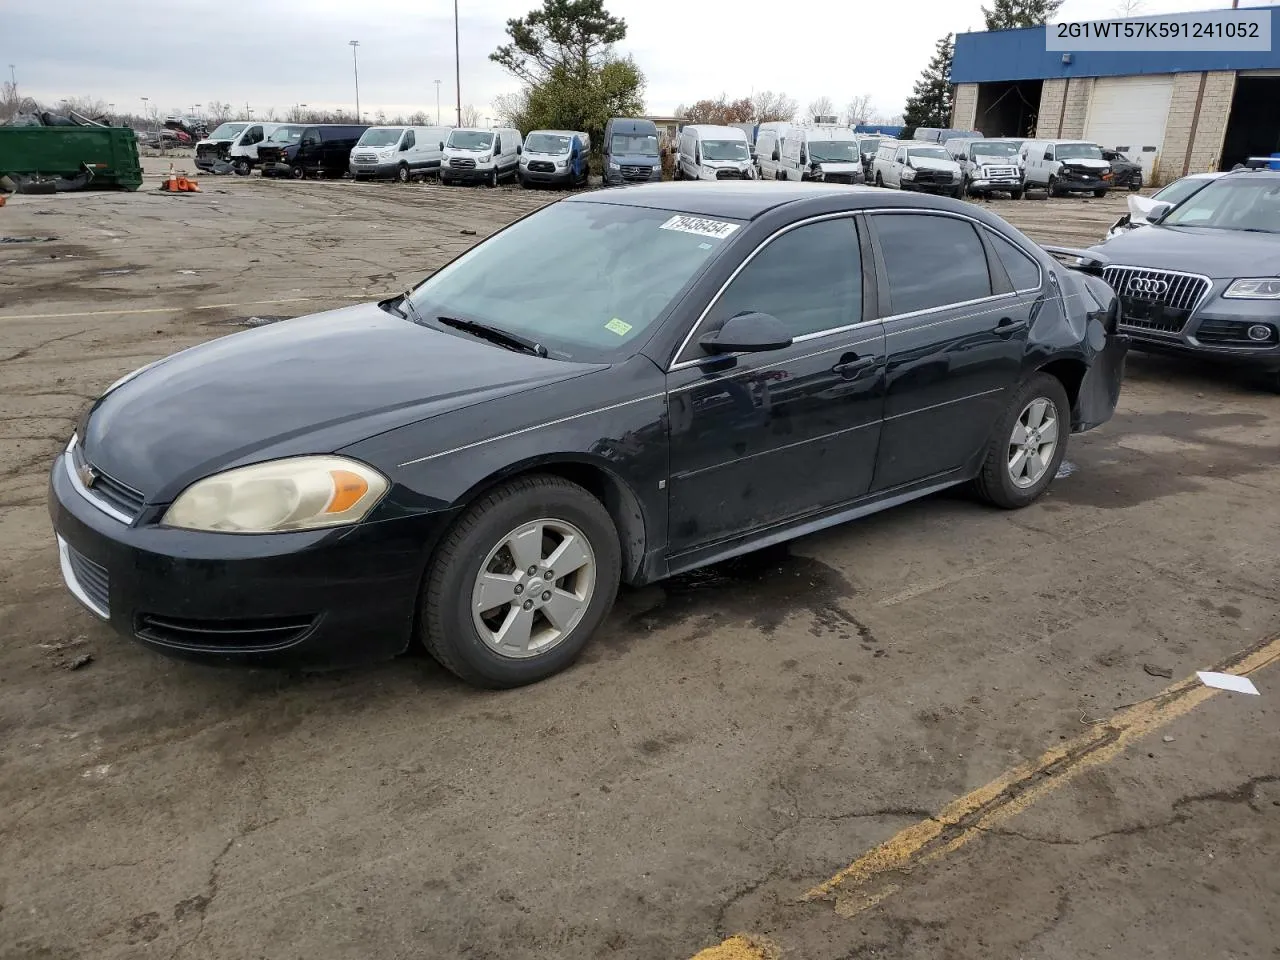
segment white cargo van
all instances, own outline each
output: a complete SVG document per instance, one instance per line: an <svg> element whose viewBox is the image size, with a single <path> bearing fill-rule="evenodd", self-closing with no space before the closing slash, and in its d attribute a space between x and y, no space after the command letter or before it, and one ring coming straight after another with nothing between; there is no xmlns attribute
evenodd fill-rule
<svg viewBox="0 0 1280 960"><path fill-rule="evenodd" d="M513 128L458 128L452 130L444 141L443 154L440 170L441 183L484 183L493 188L500 180L518 177L522 140L519 131Z"/></svg>
<svg viewBox="0 0 1280 960"><path fill-rule="evenodd" d="M853 184L862 183L864 179L858 140L851 130L838 127L796 127L783 143L777 179Z"/></svg>
<svg viewBox="0 0 1280 960"><path fill-rule="evenodd" d="M795 125L789 122L771 121L760 124L756 136L755 148L758 174L763 178L776 179L781 162L782 146Z"/></svg>
<svg viewBox="0 0 1280 960"><path fill-rule="evenodd" d="M258 147L262 143L283 124L275 122L250 123L241 131L231 145L228 158L232 164L236 175L247 176L258 164Z"/></svg>
<svg viewBox="0 0 1280 960"><path fill-rule="evenodd" d="M756 170L751 158L752 149L745 132L738 127L694 124L681 129L675 173L676 179L703 180L756 180Z"/></svg>
<svg viewBox="0 0 1280 960"><path fill-rule="evenodd" d="M447 127L413 126L377 126L366 129L351 152L349 159L349 171L355 180L393 178L405 184L416 177L423 177L438 174L442 155L441 143L452 131Z"/></svg>

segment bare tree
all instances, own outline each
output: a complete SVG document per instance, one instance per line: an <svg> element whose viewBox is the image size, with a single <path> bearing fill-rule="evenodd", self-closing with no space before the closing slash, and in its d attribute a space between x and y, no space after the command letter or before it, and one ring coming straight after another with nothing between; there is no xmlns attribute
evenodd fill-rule
<svg viewBox="0 0 1280 960"><path fill-rule="evenodd" d="M419 126L425 126L429 124L429 120L427 114L423 111L419 110L409 116L406 122L410 125Z"/></svg>
<svg viewBox="0 0 1280 960"><path fill-rule="evenodd" d="M754 93L751 99L753 107L754 120L758 122L779 121L790 121L794 119L798 108L795 100L786 96L783 92L775 93L769 90Z"/></svg>
<svg viewBox="0 0 1280 960"><path fill-rule="evenodd" d="M834 109L834 105L830 97L822 96L813 101L808 105L807 112L808 116L812 119L821 116L827 116L831 115Z"/></svg>
<svg viewBox="0 0 1280 960"><path fill-rule="evenodd" d="M206 114L210 128L215 128L223 122L234 118L232 105L228 102L210 101L206 106Z"/></svg>
<svg viewBox="0 0 1280 960"><path fill-rule="evenodd" d="M1135 17L1141 15L1146 5L1144 0L1121 0L1114 9L1114 15L1121 18Z"/></svg>
<svg viewBox="0 0 1280 960"><path fill-rule="evenodd" d="M466 127L479 127L481 115L478 109L473 105L467 105L462 108L461 115L461 126Z"/></svg>
<svg viewBox="0 0 1280 960"><path fill-rule="evenodd" d="M515 92L502 94L494 98L492 104L494 115L503 123L518 129L525 129L529 108L529 88L525 87Z"/></svg>
<svg viewBox="0 0 1280 960"><path fill-rule="evenodd" d="M872 122L871 118L873 114L871 103L871 94L862 94L851 98L846 107L847 122L851 125L863 124Z"/></svg>

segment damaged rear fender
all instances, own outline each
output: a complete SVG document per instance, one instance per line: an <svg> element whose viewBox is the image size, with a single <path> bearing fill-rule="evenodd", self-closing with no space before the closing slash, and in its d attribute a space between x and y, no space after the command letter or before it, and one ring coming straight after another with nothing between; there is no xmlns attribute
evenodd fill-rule
<svg viewBox="0 0 1280 960"><path fill-rule="evenodd" d="M1130 338L1119 332L1120 302L1114 291L1096 272L1102 265L1094 259L1074 269L1057 268L1056 272L1069 325L1079 333L1079 355L1087 367L1074 398L1072 413L1072 432L1086 431L1110 421L1118 404Z"/></svg>

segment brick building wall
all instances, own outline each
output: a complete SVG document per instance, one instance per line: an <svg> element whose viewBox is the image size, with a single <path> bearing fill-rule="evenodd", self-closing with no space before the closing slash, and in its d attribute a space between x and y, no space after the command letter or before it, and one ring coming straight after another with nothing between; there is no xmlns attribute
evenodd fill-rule
<svg viewBox="0 0 1280 960"><path fill-rule="evenodd" d="M955 85L954 92L953 107L950 125L953 129L964 130L972 130L976 128L976 111L978 99L978 84L973 83Z"/></svg>

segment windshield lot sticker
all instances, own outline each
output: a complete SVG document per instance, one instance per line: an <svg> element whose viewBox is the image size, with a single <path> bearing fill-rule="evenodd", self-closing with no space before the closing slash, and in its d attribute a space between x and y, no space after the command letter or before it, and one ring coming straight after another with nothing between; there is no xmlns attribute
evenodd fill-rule
<svg viewBox="0 0 1280 960"><path fill-rule="evenodd" d="M605 324L605 328L623 337L632 330L633 326L617 318L613 318L609 322Z"/></svg>
<svg viewBox="0 0 1280 960"><path fill-rule="evenodd" d="M677 215L660 225L660 229L671 230L719 239L725 239L738 229L740 225L692 216Z"/></svg>

